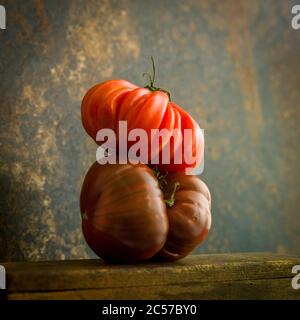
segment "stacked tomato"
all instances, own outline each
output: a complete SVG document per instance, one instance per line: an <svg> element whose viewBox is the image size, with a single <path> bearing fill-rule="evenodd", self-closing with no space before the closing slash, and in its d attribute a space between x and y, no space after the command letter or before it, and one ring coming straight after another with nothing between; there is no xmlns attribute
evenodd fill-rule
<svg viewBox="0 0 300 320"><path fill-rule="evenodd" d="M150 85L143 87L136 86L124 80L111 80L97 85L88 90L82 102L81 108L83 125L88 134L97 142L97 134L99 130L107 128L113 130L118 138L118 122L127 121L128 131L137 128L142 129L150 135L151 129L168 129L169 135L165 135L159 145L159 149L149 152L149 162L136 164L129 163L104 164L94 163L89 170L85 178L82 188L80 202L82 218L82 227L85 238L92 250L104 260L114 262L137 262L152 259L158 259L164 261L173 261L185 257L200 243L204 240L211 226L211 198L210 193L205 183L196 176L186 174L186 170L197 166L203 155L204 144L202 132L196 122L190 115L171 100L169 93L162 89L154 86L154 77L150 79ZM181 163L175 162L175 141L170 137L175 128L182 136L185 129L190 129L192 133L189 143L193 152L198 151L198 159L192 163L184 162L184 156ZM171 147L170 162L166 164L160 161L155 165L151 165L152 155L161 159L160 155L165 147Z"/></svg>

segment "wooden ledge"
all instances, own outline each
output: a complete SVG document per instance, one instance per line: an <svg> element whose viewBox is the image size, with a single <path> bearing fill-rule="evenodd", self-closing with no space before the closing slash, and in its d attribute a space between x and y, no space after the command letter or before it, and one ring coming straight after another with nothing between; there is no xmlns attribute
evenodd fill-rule
<svg viewBox="0 0 300 320"><path fill-rule="evenodd" d="M293 265L300 265L300 257L296 256L265 253L244 253L242 254L229 254L195 255L174 263L149 263L134 265L110 265L97 260L82 260L35 262L18 262L0 263L6 267L7 281L7 290L6 299L300 299L300 291L292 288L291 281L294 276L291 272Z"/></svg>

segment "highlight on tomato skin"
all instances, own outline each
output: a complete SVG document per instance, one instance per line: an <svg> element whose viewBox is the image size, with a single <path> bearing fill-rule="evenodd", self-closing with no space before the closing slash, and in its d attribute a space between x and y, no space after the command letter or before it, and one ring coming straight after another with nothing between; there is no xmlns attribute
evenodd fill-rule
<svg viewBox="0 0 300 320"><path fill-rule="evenodd" d="M96 85L88 90L82 101L81 107L82 123L87 133L96 141L97 132L102 129L112 129L116 134L118 140L118 126L120 121L127 121L128 131L135 129L141 129L145 130L150 138L152 129L166 129L172 134L176 128L180 132L181 138L183 138L185 129L189 129L193 132L190 143L193 155L197 154L197 159L192 163L186 162L182 153L182 162L178 164L174 158L174 151L176 148L173 141L170 137L163 138L160 142L158 150L150 150L155 154L159 154L159 163L156 165L163 171L173 172L182 171L188 168L194 168L201 162L204 151L204 140L202 131L196 121L184 110L172 101L164 90L160 90L152 91L147 88L139 87L125 80L109 80ZM162 150L168 146L170 149L170 162L166 164L161 162L162 156ZM149 151L148 164L152 163L153 157ZM182 142L181 149L183 154L184 145ZM148 150L152 149L149 142Z"/></svg>
<svg viewBox="0 0 300 320"><path fill-rule="evenodd" d="M97 255L106 261L113 262L121 262L132 263L146 260L152 257L161 250L166 241L169 225L163 196L157 180L151 169L144 165L116 164L99 165L96 161L89 170L84 180L81 192L80 205L82 216L82 227L83 233L88 244Z"/></svg>

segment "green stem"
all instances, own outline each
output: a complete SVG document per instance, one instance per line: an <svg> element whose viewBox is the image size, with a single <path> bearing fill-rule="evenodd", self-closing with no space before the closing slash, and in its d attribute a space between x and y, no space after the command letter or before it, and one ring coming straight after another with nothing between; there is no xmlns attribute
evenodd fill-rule
<svg viewBox="0 0 300 320"><path fill-rule="evenodd" d="M163 195L163 199L166 204L168 207L172 207L175 203L175 194L176 192L179 188L180 187L180 183L178 182L179 181L175 182L171 195L168 197L165 190L168 186L168 181L167 183L166 177L168 173L163 174L155 167L153 170L154 173L158 181L160 189L162 190Z"/></svg>
<svg viewBox="0 0 300 320"><path fill-rule="evenodd" d="M151 56L152 68L152 76L148 73L143 73L143 77L147 76L149 80L150 84L147 85L143 88L146 88L150 90L152 92L157 91L161 91L167 94L169 98L170 103L171 101L171 97L170 92L166 90L159 87L154 86L155 79L156 73L155 65L154 61L153 56Z"/></svg>
<svg viewBox="0 0 300 320"><path fill-rule="evenodd" d="M179 182L176 182L174 185L173 190L170 197L168 198L170 199L164 199L164 200L168 207L172 207L175 203L175 194L177 190L178 190L180 186Z"/></svg>
<svg viewBox="0 0 300 320"><path fill-rule="evenodd" d="M81 213L82 220L88 220L88 217L86 212L82 212L84 213Z"/></svg>

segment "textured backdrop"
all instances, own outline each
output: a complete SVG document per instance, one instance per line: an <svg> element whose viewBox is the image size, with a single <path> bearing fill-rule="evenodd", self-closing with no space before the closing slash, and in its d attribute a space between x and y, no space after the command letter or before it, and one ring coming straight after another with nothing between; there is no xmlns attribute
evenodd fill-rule
<svg viewBox="0 0 300 320"><path fill-rule="evenodd" d="M291 6L298 1L195 1L140 1L136 0L102 1L53 0L43 1L1 0L7 11L7 30L0 30L0 218L0 260L29 260L83 258L92 255L85 245L80 229L79 194L84 174L95 159L96 146L82 129L80 118L80 104L83 94L91 85L109 78L122 78L143 85L142 73L150 69L149 56L155 56L157 68L157 84L171 91L173 99L191 113L205 130L206 146L204 179L211 189L213 200L213 228L205 244L197 252L273 251L278 252L300 252L299 186L300 182L299 162L300 154L300 30L296 31L291 28Z"/></svg>

